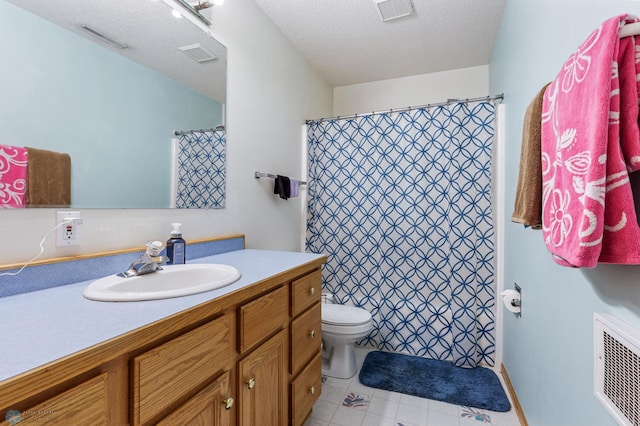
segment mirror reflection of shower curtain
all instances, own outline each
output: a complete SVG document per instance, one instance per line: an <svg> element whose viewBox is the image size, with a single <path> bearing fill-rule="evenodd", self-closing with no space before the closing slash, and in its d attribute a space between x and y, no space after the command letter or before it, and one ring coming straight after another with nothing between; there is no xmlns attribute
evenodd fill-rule
<svg viewBox="0 0 640 426"><path fill-rule="evenodd" d="M494 364L495 335L494 235L491 198L491 166L494 125L494 103L476 102L334 120L311 122L308 126L309 171L306 251L328 254L328 261L323 270L323 292L333 293L339 302L363 307L373 313L374 331L359 343L381 349L449 361L463 367Z"/></svg>
<svg viewBox="0 0 640 426"><path fill-rule="evenodd" d="M226 130L214 130L212 131L200 131L184 132L179 136L172 138L171 207L180 208L224 208L225 204L226 169Z"/></svg>

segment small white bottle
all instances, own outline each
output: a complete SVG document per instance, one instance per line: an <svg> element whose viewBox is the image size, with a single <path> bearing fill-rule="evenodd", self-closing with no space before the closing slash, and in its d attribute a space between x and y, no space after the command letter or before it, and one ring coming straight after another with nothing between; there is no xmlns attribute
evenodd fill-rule
<svg viewBox="0 0 640 426"><path fill-rule="evenodd" d="M166 244L166 252L169 259L169 264L184 264L186 260L186 242L182 237L182 233L180 229L182 223L172 223L172 230Z"/></svg>

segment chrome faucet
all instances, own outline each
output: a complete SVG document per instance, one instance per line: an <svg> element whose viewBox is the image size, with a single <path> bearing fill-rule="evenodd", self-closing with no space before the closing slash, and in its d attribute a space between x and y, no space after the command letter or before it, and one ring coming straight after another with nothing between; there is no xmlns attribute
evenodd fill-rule
<svg viewBox="0 0 640 426"><path fill-rule="evenodd" d="M151 241L146 244L147 248L145 253L141 255L141 257L132 263L127 270L118 274L118 276L128 278L130 277L143 275L159 271L163 269L161 264L168 262L169 258L166 256L159 254L163 247L163 244L159 241Z"/></svg>

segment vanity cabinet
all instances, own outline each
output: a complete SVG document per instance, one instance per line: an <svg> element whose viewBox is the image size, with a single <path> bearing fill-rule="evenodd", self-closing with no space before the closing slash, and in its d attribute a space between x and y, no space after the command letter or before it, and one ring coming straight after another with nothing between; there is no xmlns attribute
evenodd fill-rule
<svg viewBox="0 0 640 426"><path fill-rule="evenodd" d="M301 425L308 416L321 391L321 271L318 269L310 273L291 281L290 288L291 299L290 310L292 318L290 328L290 395L290 424L296 426Z"/></svg>
<svg viewBox="0 0 640 426"><path fill-rule="evenodd" d="M19 416L38 415L39 423L77 424L186 425L257 425L264 426L301 425L320 393L321 379L320 341L320 269L326 258L319 258L185 310L7 380L0 382L0 419L9 421L11 414Z"/></svg>

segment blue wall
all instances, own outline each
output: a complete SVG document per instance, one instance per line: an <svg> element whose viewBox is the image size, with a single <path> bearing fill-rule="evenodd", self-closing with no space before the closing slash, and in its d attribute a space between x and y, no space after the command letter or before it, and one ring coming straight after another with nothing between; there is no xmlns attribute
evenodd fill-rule
<svg viewBox="0 0 640 426"><path fill-rule="evenodd" d="M610 313L640 330L640 266L599 265L594 269L571 269L555 265L544 245L541 231L525 230L522 226L510 222L516 188L524 111L541 86L554 78L567 58L597 26L610 17L623 13L640 14L640 3L618 0L508 0L501 27L490 64L490 93L504 92L507 118L506 165L505 287L512 288L515 281L523 288L523 313L521 318L506 314L504 322L504 363L530 425L550 426L559 425L616 425L614 420L593 395L593 312Z"/></svg>
<svg viewBox="0 0 640 426"><path fill-rule="evenodd" d="M74 207L169 207L170 161L172 131L215 127L221 123L222 105L201 95L178 83L96 44L0 0L0 51L3 55L0 70L0 131L2 144L35 147L70 153L72 160L72 202Z"/></svg>

